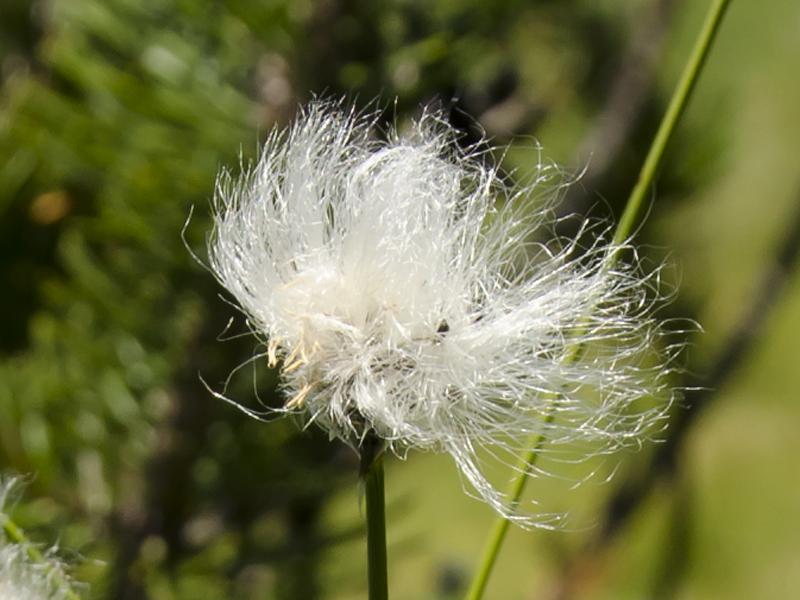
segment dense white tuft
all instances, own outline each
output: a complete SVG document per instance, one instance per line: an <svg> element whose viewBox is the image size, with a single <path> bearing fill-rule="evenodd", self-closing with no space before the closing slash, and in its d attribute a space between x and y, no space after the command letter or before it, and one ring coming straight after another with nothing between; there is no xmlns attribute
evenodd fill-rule
<svg viewBox="0 0 800 600"><path fill-rule="evenodd" d="M42 555L38 550L34 551L39 560L31 555L31 549L26 541L15 543L8 539L3 531L6 525L6 515L2 512L8 492L13 485L13 480L0 480L0 522L3 526L0 530L0 600L67 600L70 596L65 583L69 581L62 564L51 551Z"/></svg>
<svg viewBox="0 0 800 600"><path fill-rule="evenodd" d="M256 165L237 178L225 173L219 177L215 199L215 227L209 242L211 269L240 305L253 331L265 342L270 363L280 362L289 399L283 410L301 413L334 436L356 446L373 431L398 453L410 448L450 452L471 488L501 514L524 525L553 526L557 517L517 507L486 476L493 462L513 464L543 436L542 452L557 453L572 461L576 447L584 458L640 442L664 417L670 394L663 392L666 359L654 364L650 351L660 332L650 315L649 284L637 269L609 259L621 248L609 246L596 226L583 225L582 238L595 237L588 247L569 240L542 241L553 227L552 202L542 201L543 194L553 194L560 177L556 168L540 163L536 181L522 189L506 185L478 153L458 150L455 132L436 114L426 113L405 136L392 131L380 142L374 121L324 102L312 103L289 129L271 134ZM663 400L636 409L639 399L659 395Z"/></svg>

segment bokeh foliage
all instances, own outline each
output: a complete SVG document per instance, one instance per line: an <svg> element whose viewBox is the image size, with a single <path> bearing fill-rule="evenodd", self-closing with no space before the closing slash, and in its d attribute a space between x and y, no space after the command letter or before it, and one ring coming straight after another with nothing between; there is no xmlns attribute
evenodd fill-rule
<svg viewBox="0 0 800 600"><path fill-rule="evenodd" d="M259 424L212 396L202 381L218 391L229 373L257 350L234 309L202 264L215 174L253 158L260 138L315 93L387 107L387 119L403 120L424 105L442 105L470 143L486 132L496 144L517 140L503 165L523 177L534 155L530 135L541 139L549 156L586 175L566 200L573 211L618 215L704 4L673 1L502 1L235 0L207 3L184 0L4 0L0 10L0 358L0 469L31 476L14 516L37 539L55 541L74 554L75 574L96 598L346 598L363 594L363 554L354 453L287 420ZM707 90L689 114L658 184L655 211L640 237L655 261L671 252L685 281L670 312L699 319L709 332L690 359L702 370L749 297L793 201L799 164L763 131L764 114L784 116L767 131L800 134L799 85L778 83L798 65L796 31L786 24L800 16L791 2L777 2L774 15L734 10L708 77ZM741 597L718 576L725 569L704 556L742 511L710 506L735 487L722 468L715 488L703 475L709 460L748 432L736 428L751 417L742 398L732 420L700 425L713 433L679 484L699 497L666 491L650 501L600 577L590 575L584 597L647 597L659 590L705 597ZM493 514L465 497L446 459L412 456L408 463L390 465L390 539L397 598L444 597L461 586ZM559 568L580 545L581 534L515 534L501 563L493 598L557 588ZM274 373L244 369L227 391L234 398L282 402ZM766 597L783 597L778 573L768 589L755 569L741 589ZM609 487L580 497L588 513L600 511ZM754 211L747 200L769 192L771 212ZM798 539L783 537L781 560L800 552ZM792 361L793 349L785 345L761 362ZM701 567L674 566L681 549L693 553ZM772 376L778 414L798 416L786 408ZM646 454L626 460L623 474L636 472ZM778 61L754 54L764 40ZM753 158L768 175L746 177ZM738 396L760 389L752 375ZM759 548L764 536L741 534ZM739 184L726 183L725 175L736 171ZM794 449L787 441L769 457ZM771 494L799 494L774 485ZM691 512L714 517L698 523Z"/></svg>

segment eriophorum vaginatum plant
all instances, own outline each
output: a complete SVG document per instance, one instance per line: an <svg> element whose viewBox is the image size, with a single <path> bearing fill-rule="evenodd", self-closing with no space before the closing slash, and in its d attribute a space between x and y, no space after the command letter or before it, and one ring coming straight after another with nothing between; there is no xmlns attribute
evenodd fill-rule
<svg viewBox="0 0 800 600"><path fill-rule="evenodd" d="M43 552L28 540L22 531L9 517L5 511L7 499L15 483L13 478L0 477L0 600L80 600L79 596L72 589L72 582L65 569L65 565L57 558L54 548Z"/></svg>
<svg viewBox="0 0 800 600"><path fill-rule="evenodd" d="M54 559L50 559L46 562L37 562L31 559L25 546L11 543L0 537L0 600L67 600L69 597L53 576L53 571L62 569Z"/></svg>
<svg viewBox="0 0 800 600"><path fill-rule="evenodd" d="M210 267L242 309L253 332L263 340L268 363L281 365L287 400L282 410L297 413L356 448L371 435L399 454L410 448L450 453L471 489L502 515L524 525L553 526L556 518L518 505L491 483L486 471L495 460L512 464L542 436L546 453L582 451L584 458L639 442L663 420L667 402L637 407L638 400L663 388L666 360L654 361L649 350L660 333L651 315L650 279L614 258L622 247L608 243L601 228L584 224L581 239L597 234L589 245L552 237L553 202L561 177L556 167L539 162L536 180L519 189L504 183L482 154L458 149L456 132L436 113L428 112L403 135L392 129L379 138L374 118L345 110L341 105L317 101L308 106L289 129L270 134L256 164L240 176L220 175L215 198L215 225L209 241Z"/></svg>

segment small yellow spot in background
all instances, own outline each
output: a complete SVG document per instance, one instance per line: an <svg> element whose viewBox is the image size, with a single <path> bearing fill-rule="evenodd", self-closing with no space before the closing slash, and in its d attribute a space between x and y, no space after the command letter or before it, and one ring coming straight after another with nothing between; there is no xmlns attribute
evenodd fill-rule
<svg viewBox="0 0 800 600"><path fill-rule="evenodd" d="M66 216L72 208L72 202L68 194L61 190L56 190L41 194L34 198L30 206L29 213L31 220L40 225L48 225L57 222Z"/></svg>

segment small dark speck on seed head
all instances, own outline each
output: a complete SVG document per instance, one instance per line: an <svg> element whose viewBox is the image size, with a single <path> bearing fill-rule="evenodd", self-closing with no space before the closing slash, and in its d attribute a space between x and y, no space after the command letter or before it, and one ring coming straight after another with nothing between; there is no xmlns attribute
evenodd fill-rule
<svg viewBox="0 0 800 600"><path fill-rule="evenodd" d="M439 324L436 331L437 334L444 335L445 333L449 332L450 328L448 323L444 320L442 320Z"/></svg>

